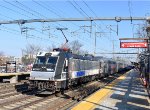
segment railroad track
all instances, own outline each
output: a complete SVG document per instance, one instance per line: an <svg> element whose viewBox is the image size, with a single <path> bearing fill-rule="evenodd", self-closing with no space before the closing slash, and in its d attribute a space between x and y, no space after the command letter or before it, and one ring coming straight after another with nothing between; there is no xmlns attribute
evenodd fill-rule
<svg viewBox="0 0 150 110"><path fill-rule="evenodd" d="M27 85L18 84L16 85L13 84L12 86L10 83L10 85L4 88L3 86L3 90L1 87L0 90L0 99L2 99L16 95L21 94L23 92L27 92L28 90L27 89Z"/></svg>
<svg viewBox="0 0 150 110"><path fill-rule="evenodd" d="M108 78L104 78L103 80L101 80L90 83L89 84L82 87L83 88L78 88L78 90L76 90L76 93L72 93L76 95L73 95L77 97L73 99L75 100L70 99L72 98L71 97L67 99L64 98L64 100L61 100L57 101L56 99L55 104L56 102L55 106L51 106L49 105L50 107L44 110L64 110L68 109L79 102L81 100L82 100L97 90L104 87L106 85L115 79L121 75L119 75L115 74L117 75L106 77Z"/></svg>
<svg viewBox="0 0 150 110"><path fill-rule="evenodd" d="M7 89L2 89L0 90L0 94L6 93L14 91L16 91L15 88L11 88Z"/></svg>
<svg viewBox="0 0 150 110"><path fill-rule="evenodd" d="M21 82L19 83L12 84L8 83L0 83L0 94L2 91L9 90L10 90L10 91L14 89L14 90L24 87L21 85L24 85L24 82ZM26 83L26 85L27 85L27 84Z"/></svg>
<svg viewBox="0 0 150 110"><path fill-rule="evenodd" d="M12 88L12 93L10 92L6 93L5 95L3 94L0 95L0 110L65 110L71 107L79 101L83 99L91 94L97 90L103 87L110 82L115 79L121 75L115 74L117 75L110 76L106 78L101 79L101 80L90 82L86 84L80 85L80 87L75 87L77 88L67 90L64 94L57 97L56 98L55 94L46 97L42 97L36 96L34 92L32 91L25 91L17 92L17 91L13 93L13 89ZM24 94L21 93L24 92Z"/></svg>
<svg viewBox="0 0 150 110"><path fill-rule="evenodd" d="M34 97L34 93L35 94L33 91L26 91L26 93L24 94L20 93L11 95L11 96L3 98L1 98L0 105L0 106L4 106L12 103L22 101L24 99L26 99Z"/></svg>

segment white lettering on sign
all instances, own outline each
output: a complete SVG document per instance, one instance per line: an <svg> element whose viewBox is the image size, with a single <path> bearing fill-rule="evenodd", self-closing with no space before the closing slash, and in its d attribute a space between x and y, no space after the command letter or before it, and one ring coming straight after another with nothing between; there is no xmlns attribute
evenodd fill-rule
<svg viewBox="0 0 150 110"><path fill-rule="evenodd" d="M148 47L148 43L146 42L121 42L120 44L120 48L147 48Z"/></svg>

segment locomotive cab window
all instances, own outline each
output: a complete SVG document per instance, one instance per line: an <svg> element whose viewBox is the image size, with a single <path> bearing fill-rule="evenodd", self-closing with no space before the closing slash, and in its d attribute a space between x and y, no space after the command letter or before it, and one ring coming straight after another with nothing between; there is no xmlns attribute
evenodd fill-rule
<svg viewBox="0 0 150 110"><path fill-rule="evenodd" d="M33 66L32 70L35 71L49 71L53 72L55 69L55 68L57 61L58 57L51 57L39 56L41 57L37 57Z"/></svg>
<svg viewBox="0 0 150 110"><path fill-rule="evenodd" d="M37 57L35 61L35 64L45 64L46 62L46 57Z"/></svg>
<svg viewBox="0 0 150 110"><path fill-rule="evenodd" d="M55 72L53 71L55 71L55 67L57 62L58 57L48 57L47 60L46 65L47 71Z"/></svg>
<svg viewBox="0 0 150 110"><path fill-rule="evenodd" d="M47 64L56 64L57 60L57 57L48 57L47 62Z"/></svg>

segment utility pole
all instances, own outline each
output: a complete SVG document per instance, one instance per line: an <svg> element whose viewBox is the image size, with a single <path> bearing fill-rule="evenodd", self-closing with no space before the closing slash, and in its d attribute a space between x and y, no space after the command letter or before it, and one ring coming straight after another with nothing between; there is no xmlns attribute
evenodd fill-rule
<svg viewBox="0 0 150 110"><path fill-rule="evenodd" d="M21 34L25 33L26 39L28 36L29 29L30 30L34 30L34 28L22 27L21 28Z"/></svg>
<svg viewBox="0 0 150 110"><path fill-rule="evenodd" d="M148 56L148 61L147 70L145 74L145 76L147 83L148 91L150 89L149 85L150 87L149 83L150 79L150 22L148 22L148 25L146 29L147 33L147 37L149 38L148 41L148 47L147 51L148 55L147 58Z"/></svg>
<svg viewBox="0 0 150 110"><path fill-rule="evenodd" d="M94 46L94 57L96 53L96 40L97 34L96 36L97 31L96 33L97 29L97 26L95 24L95 33Z"/></svg>
<svg viewBox="0 0 150 110"><path fill-rule="evenodd" d="M111 25L108 27L110 30L110 37L112 35L111 32L112 31L116 33L118 37L118 22L119 22L121 21L117 21L117 25L114 25L115 26L117 27L117 30L113 30L112 27L113 25ZM114 42L115 42L114 37L113 35L112 44L112 53L116 52L115 51L115 47ZM113 56L113 60L115 56L116 55L112 54L113 55L112 58Z"/></svg>
<svg viewBox="0 0 150 110"><path fill-rule="evenodd" d="M92 28L93 26L92 21L91 19L91 23L90 32L90 37L92 37Z"/></svg>
<svg viewBox="0 0 150 110"><path fill-rule="evenodd" d="M90 33L90 37L92 37L92 24L91 22L91 26L85 26L87 25L81 26L79 27L84 28L84 34L85 32L85 28L90 28L90 31L87 31Z"/></svg>
<svg viewBox="0 0 150 110"><path fill-rule="evenodd" d="M113 46L113 60L114 58L114 36L113 38L113 42L112 40Z"/></svg>

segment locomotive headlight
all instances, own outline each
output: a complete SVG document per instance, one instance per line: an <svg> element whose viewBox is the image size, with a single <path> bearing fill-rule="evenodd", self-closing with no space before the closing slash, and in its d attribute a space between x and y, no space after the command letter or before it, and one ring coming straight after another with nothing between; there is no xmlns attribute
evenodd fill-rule
<svg viewBox="0 0 150 110"><path fill-rule="evenodd" d="M37 68L34 68L31 70L35 71L39 71L41 69Z"/></svg>
<svg viewBox="0 0 150 110"><path fill-rule="evenodd" d="M53 72L54 70L55 69L47 68L47 71L49 71Z"/></svg>
<svg viewBox="0 0 150 110"><path fill-rule="evenodd" d="M35 77L29 77L29 80L35 79Z"/></svg>

